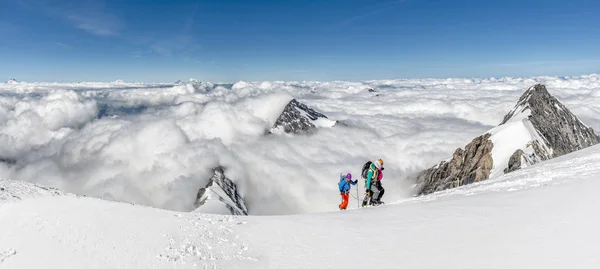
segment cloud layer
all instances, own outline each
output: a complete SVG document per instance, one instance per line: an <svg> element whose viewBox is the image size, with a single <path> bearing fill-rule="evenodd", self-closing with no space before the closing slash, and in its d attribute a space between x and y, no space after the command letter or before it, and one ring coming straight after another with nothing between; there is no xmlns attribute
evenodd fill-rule
<svg viewBox="0 0 600 269"><path fill-rule="evenodd" d="M397 201L413 194L407 177L450 156L454 150L499 123L504 115L512 108L524 90L536 83L545 83L549 90L586 123L600 131L600 83L598 74L578 77L501 78L497 79L435 79L346 82L239 82L232 85L154 85L134 83L82 83L70 84L36 83L0 84L0 146L4 149L0 154L0 177L37 182L75 193L177 210L191 210L197 190L206 183L214 166L223 164L227 169L226 174L236 182L246 197L251 214L283 214L335 210L340 199L337 190L337 175L350 172L357 176L364 161L383 158L386 168L383 181L386 188L386 201ZM295 98L347 125L321 129L313 136L264 135L290 99Z"/></svg>

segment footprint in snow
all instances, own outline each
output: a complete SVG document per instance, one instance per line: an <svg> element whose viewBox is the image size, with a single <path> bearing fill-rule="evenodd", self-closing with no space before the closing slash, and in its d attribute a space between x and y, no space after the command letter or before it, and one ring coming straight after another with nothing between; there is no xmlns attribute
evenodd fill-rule
<svg viewBox="0 0 600 269"><path fill-rule="evenodd" d="M17 254L17 251L13 249L7 249L9 250L0 251L0 263L4 262L8 258Z"/></svg>

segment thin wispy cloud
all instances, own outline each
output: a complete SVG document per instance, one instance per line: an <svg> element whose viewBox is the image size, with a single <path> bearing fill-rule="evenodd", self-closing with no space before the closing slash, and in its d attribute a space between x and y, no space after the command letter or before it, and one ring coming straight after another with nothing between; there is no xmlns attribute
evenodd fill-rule
<svg viewBox="0 0 600 269"><path fill-rule="evenodd" d="M67 49L72 49L73 47L73 46L60 42L54 42L54 46L55 45L62 48Z"/></svg>
<svg viewBox="0 0 600 269"><path fill-rule="evenodd" d="M147 39L141 42L149 45L149 49L152 53L167 57L178 55L182 55L190 54L198 50L201 46L194 37L193 33L193 29L196 22L196 16L199 10L199 6L195 5L191 12L186 18L181 26L180 31L173 36L165 37L161 39L154 39L156 38ZM185 57L189 58L189 55Z"/></svg>
<svg viewBox="0 0 600 269"><path fill-rule="evenodd" d="M389 2L385 4L381 7L367 12L362 14L359 14L355 16L349 17L343 20L338 24L342 25L347 25L356 21L370 17L374 16L385 11L387 11L398 6L397 5L407 2L407 0L397 0L395 1Z"/></svg>
<svg viewBox="0 0 600 269"><path fill-rule="evenodd" d="M94 35L101 36L110 36L117 35L120 29L120 21L110 14L96 11L95 14L86 14L68 15L66 18L74 27L87 32Z"/></svg>
<svg viewBox="0 0 600 269"><path fill-rule="evenodd" d="M37 11L44 14L64 21L68 23L73 27L94 35L101 36L112 36L117 35L123 26L123 22L118 17L115 13L110 10L102 0L85 0L77 1L71 0L65 1L47 0L49 1L31 0L19 0L14 2L24 8Z"/></svg>

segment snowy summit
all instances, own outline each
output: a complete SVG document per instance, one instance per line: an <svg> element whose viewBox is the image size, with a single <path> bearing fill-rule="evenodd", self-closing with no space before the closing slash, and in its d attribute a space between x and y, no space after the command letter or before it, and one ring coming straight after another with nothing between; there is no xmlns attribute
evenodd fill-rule
<svg viewBox="0 0 600 269"><path fill-rule="evenodd" d="M197 208L194 212L195 212L230 215L248 215L248 210L243 197L238 193L237 185L225 176L224 168L219 167L214 169L214 173L207 185L199 190L195 204Z"/></svg>
<svg viewBox="0 0 600 269"><path fill-rule="evenodd" d="M299 102L295 98L288 103L270 131L273 133L282 133L305 134L310 134L315 132L318 127L333 127L336 123L336 121L328 119L327 117L304 104Z"/></svg>
<svg viewBox="0 0 600 269"><path fill-rule="evenodd" d="M584 124L559 101L549 93L544 85L539 84L530 88L522 95L517 104L505 117L499 126L476 138L463 149L457 149L451 159L443 162L421 173L416 181L422 185L421 195L437 191L469 184L479 181L497 177L510 172L553 158L557 157L600 143L600 137L590 128Z"/></svg>

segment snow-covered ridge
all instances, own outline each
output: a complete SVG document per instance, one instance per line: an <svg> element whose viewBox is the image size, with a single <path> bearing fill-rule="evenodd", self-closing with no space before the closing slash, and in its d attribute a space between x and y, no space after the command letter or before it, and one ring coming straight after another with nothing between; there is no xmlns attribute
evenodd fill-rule
<svg viewBox="0 0 600 269"><path fill-rule="evenodd" d="M350 268L396 268L400 265L409 268L571 268L574 263L581 268L596 268L600 263L595 245L600 239L597 229L600 219L595 213L600 200L596 190L600 187L600 166L600 146L595 146L490 180L425 196L421 196L376 208L290 216L226 216L209 214L176 212L85 197L65 196L39 196L0 204L0 267L20 269L31 268L250 268ZM374 220L378 220L377 231L380 236L372 237L370 242L378 247L361 248L361 255L356 254L356 246L364 245L364 236L352 236L372 226ZM423 259L423 253L436 253L436 259ZM27 189L14 189L24 194ZM31 188L27 182L20 187Z"/></svg>
<svg viewBox="0 0 600 269"><path fill-rule="evenodd" d="M295 99L290 101L276 121L271 130L272 133L282 133L305 134L311 134L315 132L318 127L333 127L336 123L336 121L328 119L327 117L304 104L299 102Z"/></svg>
<svg viewBox="0 0 600 269"><path fill-rule="evenodd" d="M594 131L594 130L586 125L555 97L550 94L544 85L538 84L526 91L513 111L505 116L502 124L520 119L524 121L529 121L536 132L531 131L532 135L537 143L532 145L537 153L543 160L563 155L596 144L600 142L600 137Z"/></svg>
<svg viewBox="0 0 600 269"><path fill-rule="evenodd" d="M33 184L25 182L13 180L0 179L0 204L17 201L25 199L50 196L61 196L65 194L60 191L56 189L43 186L37 184Z"/></svg>
<svg viewBox="0 0 600 269"><path fill-rule="evenodd" d="M522 95L517 104L504 118L500 125L487 132L484 136L480 136L467 145L465 155L459 148L451 160L443 162L419 174L417 181L421 186L420 193L425 194L473 183L479 181L498 177L502 175L528 166L600 143L600 137L590 128L585 125L560 102L554 96L550 95L544 85L538 84L529 89Z"/></svg>
<svg viewBox="0 0 600 269"><path fill-rule="evenodd" d="M205 187L199 190L195 204L197 208L194 212L209 213L229 215L248 215L248 210L242 196L241 196L235 183L225 176L225 172L222 167L214 168L214 173L209 182Z"/></svg>

